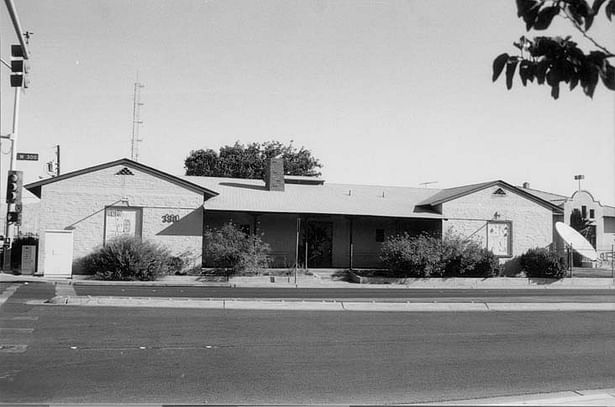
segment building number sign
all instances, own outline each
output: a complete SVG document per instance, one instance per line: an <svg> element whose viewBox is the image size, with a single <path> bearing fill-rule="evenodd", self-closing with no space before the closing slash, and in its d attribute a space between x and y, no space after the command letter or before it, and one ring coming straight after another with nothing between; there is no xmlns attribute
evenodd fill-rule
<svg viewBox="0 0 615 407"><path fill-rule="evenodd" d="M172 223L177 222L180 220L180 216L175 214L166 214L162 216L162 223Z"/></svg>

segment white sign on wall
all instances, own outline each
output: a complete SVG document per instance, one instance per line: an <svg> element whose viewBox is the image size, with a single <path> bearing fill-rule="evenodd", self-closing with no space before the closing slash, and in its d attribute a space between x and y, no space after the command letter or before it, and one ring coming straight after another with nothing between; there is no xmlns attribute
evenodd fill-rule
<svg viewBox="0 0 615 407"><path fill-rule="evenodd" d="M128 208L108 207L105 212L105 241L120 236L140 236L140 217L141 213L139 208Z"/></svg>
<svg viewBox="0 0 615 407"><path fill-rule="evenodd" d="M511 256L511 226L509 222L488 222L487 227L487 249L492 251L497 256Z"/></svg>

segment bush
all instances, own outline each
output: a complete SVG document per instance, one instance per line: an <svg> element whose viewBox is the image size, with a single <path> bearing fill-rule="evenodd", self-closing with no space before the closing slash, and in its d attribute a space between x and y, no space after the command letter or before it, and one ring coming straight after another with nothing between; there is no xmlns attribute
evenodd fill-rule
<svg viewBox="0 0 615 407"><path fill-rule="evenodd" d="M380 258L387 267L397 276L412 277L489 277L495 274L498 266L498 262L493 253L483 248L476 242L460 237L448 235L443 238L436 237L425 234L412 237L406 233L402 235L393 236L386 240L381 247Z"/></svg>
<svg viewBox="0 0 615 407"><path fill-rule="evenodd" d="M427 277L433 274L441 273L444 267L440 254L441 251L439 243L440 239L424 234L414 237L410 237L406 232L402 235L392 236L386 239L381 246L380 255L381 261L395 274L399 276Z"/></svg>
<svg viewBox="0 0 615 407"><path fill-rule="evenodd" d="M217 229L209 229L205 231L204 236L205 243L204 248L204 256L207 262L217 268L222 268L229 269L234 273L241 272L256 273L267 267L269 263L268 255L270 251L269 245L263 242L259 235L247 235L232 223L228 223Z"/></svg>
<svg viewBox="0 0 615 407"><path fill-rule="evenodd" d="M566 273L565 267L555 253L543 248L537 248L529 250L520 256L520 264L528 277L539 278L563 278Z"/></svg>
<svg viewBox="0 0 615 407"><path fill-rule="evenodd" d="M186 274L184 270L185 264L184 259L183 261L182 257L176 256L170 256L167 261L167 265L168 273L171 274L178 274L176 275Z"/></svg>
<svg viewBox="0 0 615 407"><path fill-rule="evenodd" d="M495 255L477 242L463 237L449 235L444 238L442 242L444 260L446 265L443 276L450 277L491 277L497 274L499 263Z"/></svg>
<svg viewBox="0 0 615 407"><path fill-rule="evenodd" d="M83 267L87 274L95 274L97 278L104 280L137 280L146 281L153 280L166 273L172 258L167 249L152 242L146 241L132 237L119 237L110 241L83 259Z"/></svg>

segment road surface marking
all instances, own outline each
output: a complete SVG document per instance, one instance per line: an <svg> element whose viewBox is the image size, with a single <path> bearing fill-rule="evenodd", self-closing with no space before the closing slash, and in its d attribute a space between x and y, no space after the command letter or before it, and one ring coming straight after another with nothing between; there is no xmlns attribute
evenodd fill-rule
<svg viewBox="0 0 615 407"><path fill-rule="evenodd" d="M3 334L17 333L24 334L31 334L34 330L34 328L0 328L0 335Z"/></svg>
<svg viewBox="0 0 615 407"><path fill-rule="evenodd" d="M15 292L19 287L19 285L18 284L14 284L10 286L5 290L5 291L0 294L0 306L10 298Z"/></svg>
<svg viewBox="0 0 615 407"><path fill-rule="evenodd" d="M21 353L25 352L28 346L29 345L21 344L0 344L0 352L7 353Z"/></svg>
<svg viewBox="0 0 615 407"><path fill-rule="evenodd" d="M6 317L2 316L1 318L0 316L0 321L36 321L40 318L37 316L22 316Z"/></svg>

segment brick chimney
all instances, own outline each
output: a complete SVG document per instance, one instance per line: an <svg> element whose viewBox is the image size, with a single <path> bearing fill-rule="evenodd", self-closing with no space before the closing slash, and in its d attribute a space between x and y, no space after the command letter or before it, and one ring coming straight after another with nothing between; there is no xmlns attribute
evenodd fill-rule
<svg viewBox="0 0 615 407"><path fill-rule="evenodd" d="M525 189L529 189L530 187L530 183L528 182L524 182L523 184L523 188Z"/></svg>
<svg viewBox="0 0 615 407"><path fill-rule="evenodd" d="M285 188L284 173L284 162L282 158L271 158L266 162L265 175L265 183L267 191L279 191L283 192Z"/></svg>

